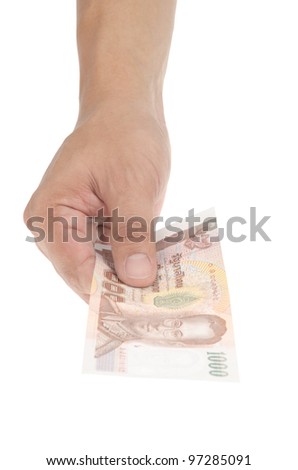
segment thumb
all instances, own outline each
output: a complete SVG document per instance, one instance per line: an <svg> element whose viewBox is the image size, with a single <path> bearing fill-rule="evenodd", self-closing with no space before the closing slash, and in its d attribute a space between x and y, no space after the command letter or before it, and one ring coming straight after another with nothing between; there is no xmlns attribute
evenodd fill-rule
<svg viewBox="0 0 298 470"><path fill-rule="evenodd" d="M111 238L110 237L115 268L118 276L122 282L135 287L145 287L151 285L155 281L157 267L156 262L156 252L154 236L154 215L152 202L147 199L138 197L133 200L127 198L111 210L112 217Z"/></svg>

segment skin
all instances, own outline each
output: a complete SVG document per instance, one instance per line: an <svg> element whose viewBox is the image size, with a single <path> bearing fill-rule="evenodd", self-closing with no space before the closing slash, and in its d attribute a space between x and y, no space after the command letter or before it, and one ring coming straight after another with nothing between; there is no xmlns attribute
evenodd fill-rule
<svg viewBox="0 0 298 470"><path fill-rule="evenodd" d="M49 207L54 208L54 217L64 217L68 222L69 234L73 228L72 217L77 217L78 234L82 237L87 234L86 218L96 216L101 208L108 217L116 207L125 219L136 215L144 218L150 224L151 219L159 214L162 206L170 171L170 147L163 109L162 90L170 46L176 4L175 0L112 0L77 0L77 34L80 71L80 102L78 119L74 130L62 143L27 205L24 214L25 223L32 217L42 217L44 221L38 225L44 228L47 237L37 245L69 286L88 302L95 259L92 241L79 243L70 237L67 243L62 242L62 224L55 222L53 232L54 242L49 242L47 211ZM139 243L133 243L126 238L126 222L119 225L119 233L125 237L122 243L111 240L116 271L122 281L132 286L143 287L152 284L156 275L155 244L149 241L149 233L142 233L146 239ZM96 225L93 223L93 239L97 239Z"/></svg>

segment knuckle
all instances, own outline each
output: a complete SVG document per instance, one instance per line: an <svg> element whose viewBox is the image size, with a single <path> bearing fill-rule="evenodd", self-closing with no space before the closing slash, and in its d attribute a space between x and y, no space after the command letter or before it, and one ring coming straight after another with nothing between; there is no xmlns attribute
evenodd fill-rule
<svg viewBox="0 0 298 470"><path fill-rule="evenodd" d="M39 218L37 219L43 218L45 221L46 217L47 209L47 204L46 199L40 197L38 191L35 191L28 202L23 212L23 220L26 226L30 229L31 225L31 222L33 218Z"/></svg>

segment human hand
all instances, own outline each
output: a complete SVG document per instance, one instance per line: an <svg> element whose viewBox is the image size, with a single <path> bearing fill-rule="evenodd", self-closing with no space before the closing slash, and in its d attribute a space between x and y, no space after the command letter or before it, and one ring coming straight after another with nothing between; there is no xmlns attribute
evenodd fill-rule
<svg viewBox="0 0 298 470"><path fill-rule="evenodd" d="M80 101L78 121L74 131L63 143L46 172L39 186L31 198L25 210L24 217L29 229L36 233L42 228L45 237L39 237L38 246L51 261L58 272L73 289L84 299L88 301L95 258L93 243L96 237L95 223L91 224L93 236L89 236L90 223L86 224L87 218L96 217L102 208L104 217L112 215L113 210L118 209L119 216L125 218L118 228L123 240L118 242L112 235L111 240L115 268L119 277L123 282L140 287L149 285L154 281L156 273L155 246L150 240L150 223L153 217L158 215L162 205L170 169L170 149L163 111L162 92L174 21L176 0L141 2L137 0L117 1L77 0L77 38L80 69ZM129 239L125 229L129 217L142 217L147 225L143 240L137 243ZM40 217L41 227L36 227L31 221ZM76 232L76 238L89 238L88 242L77 242L73 236ZM115 219L109 227L115 227Z"/></svg>
<svg viewBox="0 0 298 470"><path fill-rule="evenodd" d="M105 216L111 216L113 209L118 208L119 216L125 216L125 223L119 224L118 231L119 235L125 237L121 243L110 236L115 267L120 280L133 286L142 287L152 284L156 275L155 245L150 239L150 221L159 214L163 201L170 170L170 147L162 110L150 110L147 105L135 103L126 105L123 101L110 100L102 105L100 110L79 122L74 131L62 144L48 168L39 186L32 196L24 212L24 219L31 230L30 218L41 217L45 238L37 243L38 247L53 264L57 271L72 289L80 295L84 300L88 301L95 260L93 244L98 234L93 222L92 238L84 242L75 241L72 235L75 229L80 238L89 236L87 218L96 217L101 208ZM144 236L144 240L137 243L127 239L126 226L127 219L133 216L143 217L147 224L147 230L134 236ZM48 208L52 208L54 218L63 217L67 222L67 227L57 220L54 224L49 225ZM67 234L68 242L62 241Z"/></svg>

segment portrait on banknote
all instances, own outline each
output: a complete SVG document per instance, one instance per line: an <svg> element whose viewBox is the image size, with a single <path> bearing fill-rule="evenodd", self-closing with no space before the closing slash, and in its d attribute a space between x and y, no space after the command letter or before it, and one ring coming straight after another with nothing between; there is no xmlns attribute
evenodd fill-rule
<svg viewBox="0 0 298 470"><path fill-rule="evenodd" d="M179 347L193 347L212 344L218 342L222 337L226 331L226 321L217 315L196 313L195 311L187 310L181 313L168 309L162 308L162 309L152 306L146 309L142 306L132 308L124 302L116 302L106 295L102 295L101 300L97 326L97 343L95 353L97 357L107 353L128 341L141 342L152 346Z"/></svg>

